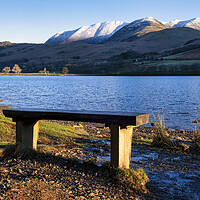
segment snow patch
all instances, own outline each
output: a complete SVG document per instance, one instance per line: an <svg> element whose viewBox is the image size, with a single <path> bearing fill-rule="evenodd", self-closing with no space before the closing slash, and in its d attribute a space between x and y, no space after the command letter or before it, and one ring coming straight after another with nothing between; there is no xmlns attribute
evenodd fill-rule
<svg viewBox="0 0 200 200"><path fill-rule="evenodd" d="M89 39L95 39L100 38L100 41L106 40L107 39L117 31L127 24L129 24L128 23L120 21L106 21L108 22L98 23L88 26L83 26L75 30L69 31L65 31L58 33L57 33L49 39L46 43L52 43L56 44L64 42L67 40L72 41L84 40Z"/></svg>

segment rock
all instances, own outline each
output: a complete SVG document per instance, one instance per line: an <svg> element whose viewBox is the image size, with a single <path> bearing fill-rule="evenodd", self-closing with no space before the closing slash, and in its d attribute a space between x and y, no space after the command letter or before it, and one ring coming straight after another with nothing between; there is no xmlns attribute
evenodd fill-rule
<svg viewBox="0 0 200 200"><path fill-rule="evenodd" d="M182 133L183 131L183 129L176 129L176 131Z"/></svg>
<svg viewBox="0 0 200 200"><path fill-rule="evenodd" d="M190 148L191 144L191 142L186 141L182 141L178 140L180 141L176 141L177 144L182 147L184 151L185 151Z"/></svg>
<svg viewBox="0 0 200 200"><path fill-rule="evenodd" d="M12 188L11 191L14 192L19 192L21 190L14 188Z"/></svg>
<svg viewBox="0 0 200 200"><path fill-rule="evenodd" d="M95 196L95 194L91 192L88 196L93 197Z"/></svg>
<svg viewBox="0 0 200 200"><path fill-rule="evenodd" d="M194 123L200 123L200 120L196 120L194 121L192 122Z"/></svg>
<svg viewBox="0 0 200 200"><path fill-rule="evenodd" d="M153 127L157 126L157 124L158 123L154 122L152 123L151 124L152 128Z"/></svg>

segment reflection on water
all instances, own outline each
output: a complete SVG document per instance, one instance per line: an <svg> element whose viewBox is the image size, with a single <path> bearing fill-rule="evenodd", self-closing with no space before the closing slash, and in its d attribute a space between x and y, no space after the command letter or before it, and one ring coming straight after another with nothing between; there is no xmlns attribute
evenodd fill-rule
<svg viewBox="0 0 200 200"><path fill-rule="evenodd" d="M23 108L27 107L36 108L63 109L74 110L119 111L148 112L151 116L151 121L153 121L152 113L159 112L164 108L166 123L167 127L174 128L192 129L192 121L194 116L195 110L200 104L200 77L142 77L119 76L115 77L109 76L104 77L88 76L34 76L0 76L0 99L5 100L1 105L7 105L14 108Z"/></svg>

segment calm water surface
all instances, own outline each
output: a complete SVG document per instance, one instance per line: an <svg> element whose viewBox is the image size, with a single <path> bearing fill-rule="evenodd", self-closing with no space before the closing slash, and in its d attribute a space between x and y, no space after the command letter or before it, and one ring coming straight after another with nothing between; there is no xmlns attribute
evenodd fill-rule
<svg viewBox="0 0 200 200"><path fill-rule="evenodd" d="M164 109L166 124L167 127L174 129L178 128L187 129L192 129L192 120L194 120L195 110L197 110L200 104L200 76L192 77L146 77L108 76L104 77L88 76L7 76L0 76L0 99L4 100L0 105L6 105L15 108L42 108L57 109L80 110L113 111L146 112L150 113L150 120L153 121L153 113L160 112Z"/></svg>

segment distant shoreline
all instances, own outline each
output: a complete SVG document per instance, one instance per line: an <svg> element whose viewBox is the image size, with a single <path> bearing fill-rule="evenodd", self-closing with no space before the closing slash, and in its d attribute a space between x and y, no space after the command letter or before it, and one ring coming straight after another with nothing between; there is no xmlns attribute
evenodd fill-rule
<svg viewBox="0 0 200 200"><path fill-rule="evenodd" d="M18 74L10 73L6 74L4 73L0 73L0 76L77 76L74 74L65 74L67 75L61 74L50 74L52 73L48 74L32 73L22 73Z"/></svg>
<svg viewBox="0 0 200 200"><path fill-rule="evenodd" d="M45 74L33 73L29 73L13 74L15 73L11 74L12 73L8 74L0 73L0 76L200 76L200 72L199 74L190 73L192 74L182 73L157 73L156 74L154 73L145 74L147 73L142 74L144 73L127 74L65 74L67 75L61 74Z"/></svg>

